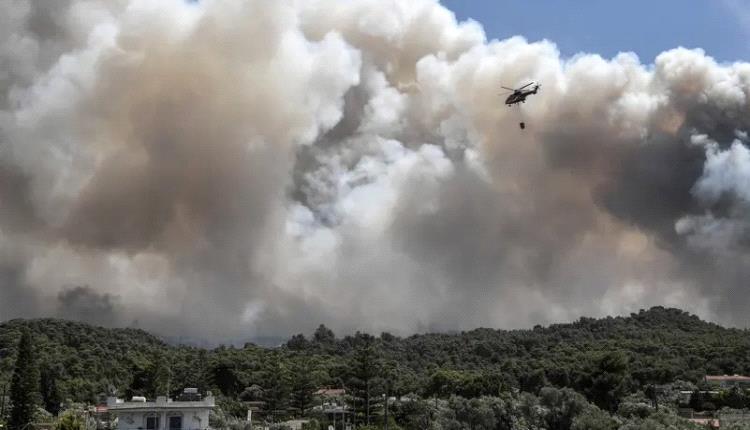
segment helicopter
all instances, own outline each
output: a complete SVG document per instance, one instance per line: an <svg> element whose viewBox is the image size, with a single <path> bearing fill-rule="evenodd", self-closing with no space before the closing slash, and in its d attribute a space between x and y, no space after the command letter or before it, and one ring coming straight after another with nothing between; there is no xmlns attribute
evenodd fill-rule
<svg viewBox="0 0 750 430"><path fill-rule="evenodd" d="M538 82L532 89L524 90L526 88L535 83L531 82L517 89L514 89L502 86L502 88L513 92L509 95L505 101L506 106L511 106L520 103L525 103L526 99L529 95L536 94L541 86Z"/></svg>

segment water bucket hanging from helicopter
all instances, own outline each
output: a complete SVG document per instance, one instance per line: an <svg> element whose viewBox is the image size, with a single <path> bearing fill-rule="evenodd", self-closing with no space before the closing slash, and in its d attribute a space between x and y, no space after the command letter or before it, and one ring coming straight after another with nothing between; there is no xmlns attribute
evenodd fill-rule
<svg viewBox="0 0 750 430"><path fill-rule="evenodd" d="M520 106L520 103L525 103L526 99L529 95L537 94L538 91L541 86L539 83L535 84L533 88L529 89L525 89L535 83L531 82L519 88L515 89L509 88L504 86L500 86L507 91L501 95L507 94L508 91L513 92L505 99L505 104L509 107L516 105ZM519 122L519 126L521 130L525 130L526 125L522 117Z"/></svg>

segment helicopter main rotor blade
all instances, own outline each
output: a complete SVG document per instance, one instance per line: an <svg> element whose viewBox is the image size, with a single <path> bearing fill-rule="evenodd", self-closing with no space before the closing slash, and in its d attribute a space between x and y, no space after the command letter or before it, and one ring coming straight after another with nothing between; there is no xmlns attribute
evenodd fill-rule
<svg viewBox="0 0 750 430"><path fill-rule="evenodd" d="M518 90L521 90L533 84L533 82L532 82L530 83L529 83L519 88Z"/></svg>
<svg viewBox="0 0 750 430"><path fill-rule="evenodd" d="M506 87L505 86L501 86L501 88L511 91L515 91L515 89Z"/></svg>

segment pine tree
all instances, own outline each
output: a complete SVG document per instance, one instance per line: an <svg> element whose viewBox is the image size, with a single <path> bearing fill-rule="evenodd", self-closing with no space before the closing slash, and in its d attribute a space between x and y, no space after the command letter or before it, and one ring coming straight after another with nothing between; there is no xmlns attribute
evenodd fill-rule
<svg viewBox="0 0 750 430"><path fill-rule="evenodd" d="M208 363L209 361L208 354L206 350L201 349L198 353L195 363L194 369L195 371L193 378L189 383L190 385L198 388L200 392L204 392L210 389L210 375Z"/></svg>
<svg viewBox="0 0 750 430"><path fill-rule="evenodd" d="M299 358L291 363L291 406L299 412L300 416L304 417L308 408L312 405L314 393L317 387L313 366L309 358L304 356Z"/></svg>
<svg viewBox="0 0 750 430"><path fill-rule="evenodd" d="M58 370L49 366L43 366L41 371L40 386L42 401L44 408L49 412L55 416L58 416L63 398L57 383L59 376Z"/></svg>
<svg viewBox="0 0 750 430"><path fill-rule="evenodd" d="M157 361L155 366L153 380L153 390L155 396L170 396L170 388L172 377L171 368L167 356L159 356L156 361Z"/></svg>
<svg viewBox="0 0 750 430"><path fill-rule="evenodd" d="M40 376L34 360L31 336L28 331L24 331L21 336L18 346L18 350L10 390L10 398L11 406L9 424L9 430L24 430L26 426L33 421L33 417L37 406L39 395L39 382Z"/></svg>
<svg viewBox="0 0 750 430"><path fill-rule="evenodd" d="M355 338L357 345L349 371L350 376L349 385L352 391L352 397L354 404L355 413L364 420L365 425L370 425L373 417L379 408L379 399L376 393L378 391L380 380L381 365L379 351L376 346L374 337L367 334L356 333Z"/></svg>
<svg viewBox="0 0 750 430"><path fill-rule="evenodd" d="M290 396L290 376L288 370L278 355L274 354L271 358L272 361L267 368L263 393L263 399L265 403L266 412L272 419L275 422L278 417L283 417L286 413Z"/></svg>
<svg viewBox="0 0 750 430"><path fill-rule="evenodd" d="M334 332L321 323L314 333L313 337L313 341L320 344L330 344L334 343L336 339Z"/></svg>

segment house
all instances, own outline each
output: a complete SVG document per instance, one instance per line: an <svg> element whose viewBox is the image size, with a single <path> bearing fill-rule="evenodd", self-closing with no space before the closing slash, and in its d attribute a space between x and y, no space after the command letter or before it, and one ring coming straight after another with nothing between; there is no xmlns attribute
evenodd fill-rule
<svg viewBox="0 0 750 430"><path fill-rule="evenodd" d="M747 389L750 389L750 377L746 376L738 375L705 375L705 382L710 385L722 388L727 389L735 387Z"/></svg>
<svg viewBox="0 0 750 430"><path fill-rule="evenodd" d="M692 396L695 392L687 390L681 390L678 395L678 403L681 405L686 405L690 403ZM720 391L712 390L699 390L698 393L703 395L709 398L712 396L716 396L720 394Z"/></svg>
<svg viewBox="0 0 750 430"><path fill-rule="evenodd" d="M340 388L323 388L318 390L313 394L318 404L312 409L319 411L325 415L333 424L333 429L349 429L353 423L353 412L348 406L346 401L347 397L346 389Z"/></svg>
<svg viewBox="0 0 750 430"><path fill-rule="evenodd" d="M722 410L717 413L718 419L721 427L723 428L728 427L735 424L741 424L739 425L750 423L750 412L743 410Z"/></svg>
<svg viewBox="0 0 750 430"><path fill-rule="evenodd" d="M209 428L209 415L215 404L214 398L209 391L204 399L195 389L187 388L179 400L173 400L163 396L157 397L155 401L148 401L143 397L133 397L129 402L113 397L107 399L107 411L117 417L117 430L203 430Z"/></svg>
<svg viewBox="0 0 750 430"><path fill-rule="evenodd" d="M311 420L301 419L297 419L293 420L289 420L281 424L284 426L292 430L301 430L305 424L309 423L310 421Z"/></svg>
<svg viewBox="0 0 750 430"><path fill-rule="evenodd" d="M346 409L346 390L337 388L321 388L314 393L313 396L317 405L315 409L325 410L342 409L340 410Z"/></svg>
<svg viewBox="0 0 750 430"><path fill-rule="evenodd" d="M321 388L314 393L315 396L323 397L328 398L340 398L346 396L346 390L342 388Z"/></svg>
<svg viewBox="0 0 750 430"><path fill-rule="evenodd" d="M106 404L99 404L88 409L88 414L91 419L95 425L97 429L101 430L105 429L110 430L111 418L107 408Z"/></svg>
<svg viewBox="0 0 750 430"><path fill-rule="evenodd" d="M717 419L708 417L710 418L692 418L688 419L689 422L708 428L720 428L720 421Z"/></svg>

